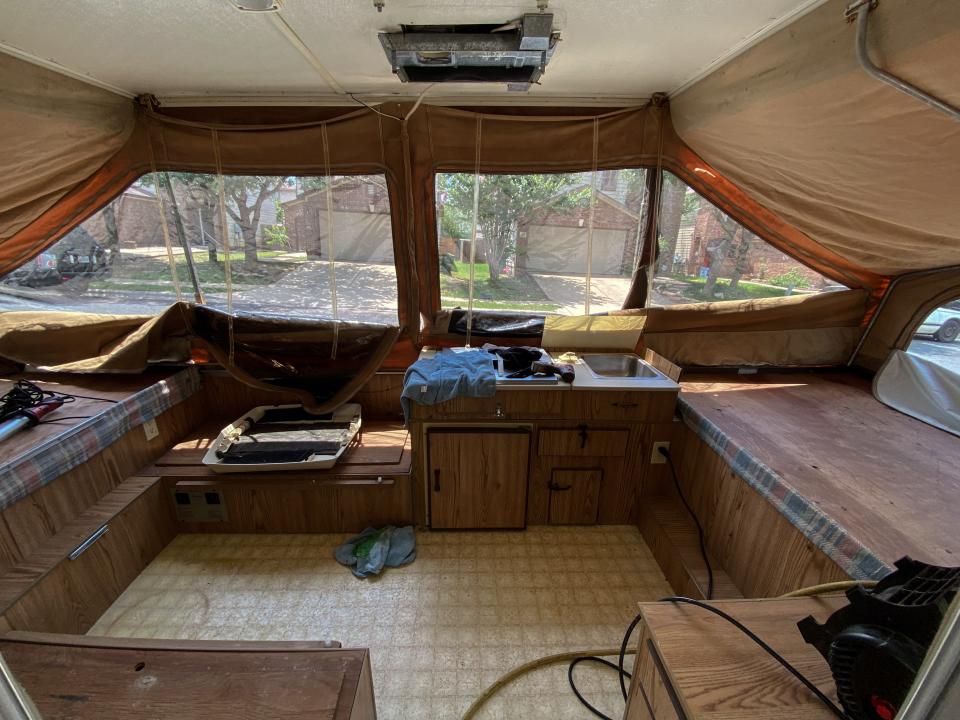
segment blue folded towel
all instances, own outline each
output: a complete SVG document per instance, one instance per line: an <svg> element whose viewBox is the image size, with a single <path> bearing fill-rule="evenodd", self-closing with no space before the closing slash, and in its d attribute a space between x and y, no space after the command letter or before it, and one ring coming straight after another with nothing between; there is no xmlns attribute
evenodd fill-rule
<svg viewBox="0 0 960 720"><path fill-rule="evenodd" d="M479 349L454 352L449 349L444 349L433 357L416 361L406 372L401 398L405 420L409 420L411 400L422 405L434 405L458 396L477 397L493 397L496 392L496 376L491 355L484 350Z"/></svg>

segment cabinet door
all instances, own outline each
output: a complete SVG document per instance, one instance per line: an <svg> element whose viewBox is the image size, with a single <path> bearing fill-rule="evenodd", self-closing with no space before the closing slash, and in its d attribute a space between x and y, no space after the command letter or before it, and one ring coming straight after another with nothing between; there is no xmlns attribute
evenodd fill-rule
<svg viewBox="0 0 960 720"><path fill-rule="evenodd" d="M529 436L527 431L508 432L504 431L430 431L428 435L429 471L427 479L430 488L431 528L523 528L525 523Z"/></svg>
<svg viewBox="0 0 960 720"><path fill-rule="evenodd" d="M596 525L599 506L599 498L603 472L598 468L575 468L573 469L553 469L549 484L550 492L549 523L553 525Z"/></svg>

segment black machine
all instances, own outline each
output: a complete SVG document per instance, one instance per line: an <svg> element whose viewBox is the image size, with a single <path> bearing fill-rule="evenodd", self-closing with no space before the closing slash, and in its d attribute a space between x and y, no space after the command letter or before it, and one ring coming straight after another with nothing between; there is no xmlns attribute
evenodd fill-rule
<svg viewBox="0 0 960 720"><path fill-rule="evenodd" d="M854 720L893 720L905 700L949 605L960 588L960 569L933 566L905 557L895 563L896 570L871 589L857 587L846 592L851 604L838 610L822 625L811 616L799 621L798 626L805 640L816 647L829 663L837 688L837 694L847 715Z"/></svg>

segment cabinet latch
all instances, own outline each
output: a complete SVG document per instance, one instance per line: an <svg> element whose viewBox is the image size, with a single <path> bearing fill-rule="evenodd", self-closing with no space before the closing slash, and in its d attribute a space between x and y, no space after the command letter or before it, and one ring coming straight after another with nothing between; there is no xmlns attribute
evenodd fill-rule
<svg viewBox="0 0 960 720"><path fill-rule="evenodd" d="M588 432L587 425L582 424L578 426L579 428L580 448L584 449L588 440Z"/></svg>

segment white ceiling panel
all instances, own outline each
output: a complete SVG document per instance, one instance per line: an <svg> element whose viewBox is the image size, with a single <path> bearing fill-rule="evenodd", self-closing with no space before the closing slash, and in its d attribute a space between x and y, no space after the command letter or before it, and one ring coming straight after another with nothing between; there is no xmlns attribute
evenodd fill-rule
<svg viewBox="0 0 960 720"><path fill-rule="evenodd" d="M393 74L376 36L379 31L396 30L401 23L431 24L504 22L536 9L536 0L509 2L493 0L385 0L384 12L378 14L371 0L284 0L280 14L242 13L223 0L0 0L0 48L131 94L150 93L163 97L255 98L340 98L347 92L367 97L414 96L424 87L402 84ZM503 86L459 84L430 89L430 95L465 99L498 98L511 101L640 100L655 92L675 90L770 28L780 25L821 0L549 0L562 39L540 84L526 93L507 93Z"/></svg>

